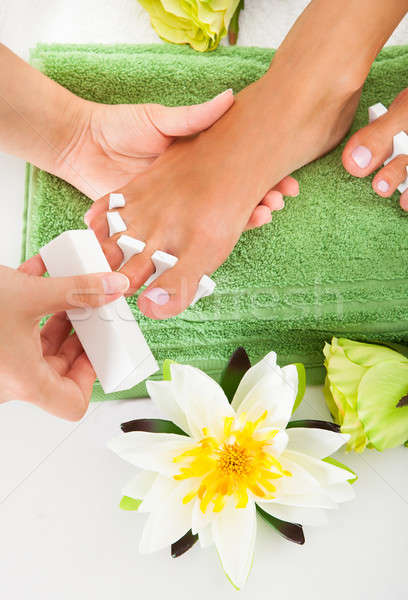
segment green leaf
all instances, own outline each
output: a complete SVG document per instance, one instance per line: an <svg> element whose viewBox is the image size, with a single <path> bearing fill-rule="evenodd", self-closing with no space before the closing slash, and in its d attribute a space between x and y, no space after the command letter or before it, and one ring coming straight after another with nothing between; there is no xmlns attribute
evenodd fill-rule
<svg viewBox="0 0 408 600"><path fill-rule="evenodd" d="M121 428L124 433L135 431L142 431L156 433L171 433L181 435L188 435L176 425L170 421L161 419L137 419L127 422L121 424Z"/></svg>
<svg viewBox="0 0 408 600"><path fill-rule="evenodd" d="M287 522L272 516L266 512L257 505L256 508L262 518L266 521L272 526L279 532L281 536L288 540L298 544L303 545L305 541L303 529L301 525Z"/></svg>
<svg viewBox="0 0 408 600"><path fill-rule="evenodd" d="M119 506L122 510L133 511L137 511L139 507L142 502L143 501L139 499L135 499L127 496L123 496L119 505Z"/></svg>
<svg viewBox="0 0 408 600"><path fill-rule="evenodd" d="M323 459L323 461L343 469L351 473L353 477L347 480L351 484L355 483L358 479L357 475L351 468L344 464L331 457L328 457Z"/></svg>
<svg viewBox="0 0 408 600"><path fill-rule="evenodd" d="M172 558L176 558L180 556L190 549L198 540L198 534L193 535L190 529L184 536L177 541L171 545L171 554Z"/></svg>
<svg viewBox="0 0 408 600"><path fill-rule="evenodd" d="M220 384L230 403L231 402L242 378L251 366L250 360L244 348L240 346L232 355L228 364L221 375Z"/></svg>
<svg viewBox="0 0 408 600"><path fill-rule="evenodd" d="M296 368L298 373L298 390L293 409L291 414L293 414L300 404L304 396L306 388L306 374L304 365L301 363L295 363Z"/></svg>
<svg viewBox="0 0 408 600"><path fill-rule="evenodd" d="M286 428L294 428L298 427L323 429L339 433L340 431L340 426L334 423L326 421L316 420L297 420L295 421L291 421L288 423Z"/></svg>
<svg viewBox="0 0 408 600"><path fill-rule="evenodd" d="M171 381L171 372L170 368L171 364L176 364L176 362L170 359L166 359L163 364L163 379L166 381Z"/></svg>

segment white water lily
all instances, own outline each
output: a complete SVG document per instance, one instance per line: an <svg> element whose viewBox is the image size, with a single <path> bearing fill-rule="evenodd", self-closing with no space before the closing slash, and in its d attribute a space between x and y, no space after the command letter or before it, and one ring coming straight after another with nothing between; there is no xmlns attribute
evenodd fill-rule
<svg viewBox="0 0 408 600"><path fill-rule="evenodd" d="M147 382L148 393L164 414L188 435L132 431L121 435L110 441L110 448L125 460L143 470L123 488L124 495L143 500L138 511L149 514L139 547L142 553L150 553L169 546L191 530L198 535L202 548L214 543L227 576L238 589L244 585L252 564L256 533L256 504L265 512L281 520L308 525L323 524L326 519L325 509L336 509L339 503L354 498L354 492L350 484L350 472L323 460L348 441L350 436L326 430L296 427L286 429L297 396L298 374L294 364L281 368L277 365L275 352L270 354L245 373L230 405L220 386L203 372L190 366L171 364L171 381Z"/></svg>

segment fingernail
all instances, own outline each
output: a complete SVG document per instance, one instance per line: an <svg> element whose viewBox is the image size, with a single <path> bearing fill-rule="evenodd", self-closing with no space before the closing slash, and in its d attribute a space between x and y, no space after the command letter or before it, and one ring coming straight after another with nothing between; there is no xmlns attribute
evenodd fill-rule
<svg viewBox="0 0 408 600"><path fill-rule="evenodd" d="M352 152L352 157L357 166L363 169L368 166L372 158L371 151L367 147L363 146L357 146Z"/></svg>
<svg viewBox="0 0 408 600"><path fill-rule="evenodd" d="M91 212L91 209L89 209L84 215L83 219L84 221L88 228L90 225L90 221L89 217Z"/></svg>
<svg viewBox="0 0 408 600"><path fill-rule="evenodd" d="M390 186L389 185L385 180L380 180L377 184L377 188L380 192L384 193L388 192Z"/></svg>
<svg viewBox="0 0 408 600"><path fill-rule="evenodd" d="M105 275L102 281L105 294L109 295L112 294L122 293L126 292L130 284L129 280L126 275L117 272L113 272Z"/></svg>
<svg viewBox="0 0 408 600"><path fill-rule="evenodd" d="M144 296L156 304L160 305L161 306L165 304L169 301L170 297L167 291L161 288L153 288L144 293Z"/></svg>

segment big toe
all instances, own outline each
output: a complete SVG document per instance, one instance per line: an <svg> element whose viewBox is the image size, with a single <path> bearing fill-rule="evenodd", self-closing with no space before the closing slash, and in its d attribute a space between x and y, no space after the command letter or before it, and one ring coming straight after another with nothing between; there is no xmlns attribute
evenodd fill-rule
<svg viewBox="0 0 408 600"><path fill-rule="evenodd" d="M408 96L405 89L404 93L399 95L394 101L389 110L366 126L355 133L349 140L344 149L342 158L345 169L351 174L358 177L364 177L370 174L380 166L392 154L393 148L393 136L399 132L408 128Z"/></svg>

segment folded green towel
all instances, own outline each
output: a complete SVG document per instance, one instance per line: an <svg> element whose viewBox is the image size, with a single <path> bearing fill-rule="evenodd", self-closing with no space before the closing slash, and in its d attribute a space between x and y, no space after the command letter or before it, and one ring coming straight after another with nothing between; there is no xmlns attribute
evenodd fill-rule
<svg viewBox="0 0 408 600"><path fill-rule="evenodd" d="M303 362L308 370L308 382L318 383L323 379L323 343L333 335L365 340L391 340L408 341L408 221L398 205L398 193L390 199L381 199L372 192L370 178L360 180L349 175L341 165L342 146L297 173L301 188L300 197L288 200L285 209L274 216L271 224L244 234L230 257L213 276L218 286L213 296L205 299L176 318L160 322L146 319L138 311L134 297L129 302L158 361L168 358L198 366L217 378L231 353L242 344L254 362L271 349L277 350L280 363ZM31 53L32 64L76 94L95 101L109 103L133 103L156 102L173 105L202 102L231 86L236 92L264 74L273 55L273 50L254 48L221 48L210 54L199 54L187 48L164 45L150 46L106 46L40 45ZM66 229L84 227L82 217L91 202L67 183L28 165L26 193L26 217L23 258L31 256L44 244ZM368 78L352 131L366 124L368 106L380 101L388 105L408 81L408 47L389 47L379 55ZM127 393L104 396L96 383L94 399L146 395L143 383Z"/></svg>

